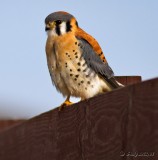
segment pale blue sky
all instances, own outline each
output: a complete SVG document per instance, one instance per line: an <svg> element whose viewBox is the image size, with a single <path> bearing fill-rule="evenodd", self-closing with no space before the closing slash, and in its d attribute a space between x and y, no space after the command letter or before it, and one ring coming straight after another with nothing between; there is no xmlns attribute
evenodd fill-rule
<svg viewBox="0 0 158 160"><path fill-rule="evenodd" d="M0 5L0 77L0 118L20 118L31 117L56 107L63 102L62 94L61 96L52 85L47 67L45 53L45 48L46 34L44 30L44 19L49 14L56 11L63 10L71 13L78 19L79 26L95 37L100 44L109 63L116 75L141 75L144 80L156 77L158 76L158 0L84 0L77 1L73 0L64 0L60 1L56 0L26 0L17 0L11 1L7 0L3 1L1 0Z"/></svg>

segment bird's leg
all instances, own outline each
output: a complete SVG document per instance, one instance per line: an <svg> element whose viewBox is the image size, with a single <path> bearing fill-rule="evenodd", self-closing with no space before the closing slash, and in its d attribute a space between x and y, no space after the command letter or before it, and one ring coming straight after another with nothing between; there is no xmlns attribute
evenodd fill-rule
<svg viewBox="0 0 158 160"><path fill-rule="evenodd" d="M70 95L68 96L67 97L64 103L60 105L62 106L59 107L59 111L63 110L62 109L62 108L72 105L74 103L70 102L69 98L70 100Z"/></svg>

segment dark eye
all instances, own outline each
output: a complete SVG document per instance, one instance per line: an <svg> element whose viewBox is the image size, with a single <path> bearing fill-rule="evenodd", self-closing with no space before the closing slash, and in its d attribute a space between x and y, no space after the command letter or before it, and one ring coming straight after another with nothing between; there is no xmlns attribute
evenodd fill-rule
<svg viewBox="0 0 158 160"><path fill-rule="evenodd" d="M58 25L62 23L61 20L57 20L56 22L55 20L56 24L58 24Z"/></svg>

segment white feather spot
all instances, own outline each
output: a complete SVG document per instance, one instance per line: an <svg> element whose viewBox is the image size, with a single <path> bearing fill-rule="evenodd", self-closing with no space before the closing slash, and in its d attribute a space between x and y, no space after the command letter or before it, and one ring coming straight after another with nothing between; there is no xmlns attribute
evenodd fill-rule
<svg viewBox="0 0 158 160"><path fill-rule="evenodd" d="M64 22L63 21L60 25L60 31L62 35L66 33L66 23Z"/></svg>

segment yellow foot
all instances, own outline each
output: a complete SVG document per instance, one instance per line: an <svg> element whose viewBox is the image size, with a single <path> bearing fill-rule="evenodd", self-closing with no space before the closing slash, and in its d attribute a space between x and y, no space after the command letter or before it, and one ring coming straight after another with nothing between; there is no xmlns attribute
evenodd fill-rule
<svg viewBox="0 0 158 160"><path fill-rule="evenodd" d="M59 111L60 111L65 107L67 107L73 104L73 103L68 100L66 100L63 104L62 103L60 107L59 105Z"/></svg>

